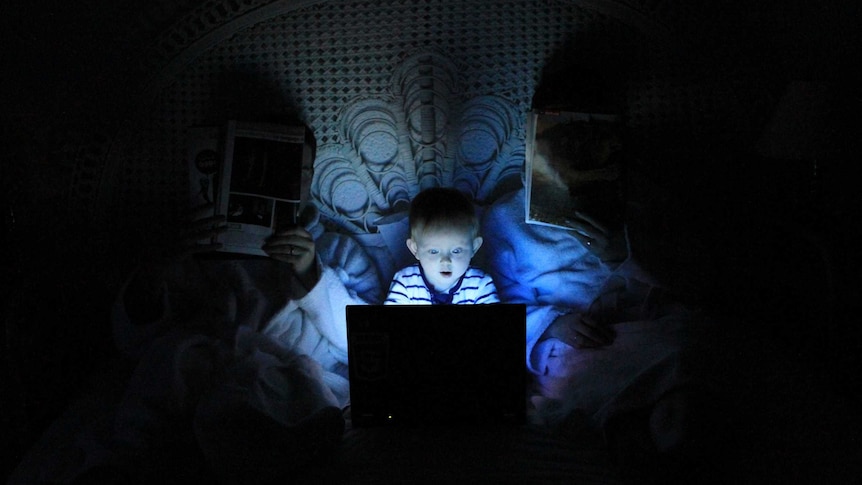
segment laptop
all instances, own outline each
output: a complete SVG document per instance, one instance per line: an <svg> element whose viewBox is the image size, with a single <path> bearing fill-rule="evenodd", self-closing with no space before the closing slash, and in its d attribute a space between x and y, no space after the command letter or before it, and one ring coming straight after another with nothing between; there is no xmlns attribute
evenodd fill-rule
<svg viewBox="0 0 862 485"><path fill-rule="evenodd" d="M520 304L489 304L485 305L350 305L346 307L351 411L352 424L357 427L391 425L423 426L489 424L524 424L526 417L526 308Z"/></svg>

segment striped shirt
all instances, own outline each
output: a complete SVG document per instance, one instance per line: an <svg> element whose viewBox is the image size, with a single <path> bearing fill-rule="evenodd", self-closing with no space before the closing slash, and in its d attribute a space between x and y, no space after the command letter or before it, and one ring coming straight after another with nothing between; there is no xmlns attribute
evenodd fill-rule
<svg viewBox="0 0 862 485"><path fill-rule="evenodd" d="M495 285L490 275L480 269L470 266L455 286L446 293L442 294L432 291L422 271L421 265L417 262L398 271L393 278L385 304L486 304L499 302Z"/></svg>

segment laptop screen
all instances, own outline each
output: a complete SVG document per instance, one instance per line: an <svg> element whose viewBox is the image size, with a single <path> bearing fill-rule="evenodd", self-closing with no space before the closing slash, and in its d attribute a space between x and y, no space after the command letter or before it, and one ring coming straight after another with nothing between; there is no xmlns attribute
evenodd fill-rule
<svg viewBox="0 0 862 485"><path fill-rule="evenodd" d="M370 305L347 306L348 350L352 421L355 426L384 425L423 425L493 423L523 424L526 413L526 349L525 306L517 304L493 304L489 305Z"/></svg>

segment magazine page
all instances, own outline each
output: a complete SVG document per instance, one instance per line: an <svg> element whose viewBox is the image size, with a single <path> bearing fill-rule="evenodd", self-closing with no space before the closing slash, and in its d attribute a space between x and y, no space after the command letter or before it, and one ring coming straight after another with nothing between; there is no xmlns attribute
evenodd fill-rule
<svg viewBox="0 0 862 485"><path fill-rule="evenodd" d="M215 215L226 215L227 231L213 240L222 244L221 252L261 256L267 256L261 248L265 240L278 228L297 224L297 217L308 196L312 159L311 145L306 141L306 127L273 124L230 121L215 136L212 128L196 128L190 131L190 190L193 208L212 201ZM212 136L216 137L215 145L218 151L216 170L211 165Z"/></svg>
<svg viewBox="0 0 862 485"><path fill-rule="evenodd" d="M527 223L547 225L571 230L578 227L571 222L579 218L578 213L587 214L596 220L610 225L621 222L622 212L621 179L621 135L617 115L565 112L534 111L529 114L526 125L526 178L525 215Z"/></svg>

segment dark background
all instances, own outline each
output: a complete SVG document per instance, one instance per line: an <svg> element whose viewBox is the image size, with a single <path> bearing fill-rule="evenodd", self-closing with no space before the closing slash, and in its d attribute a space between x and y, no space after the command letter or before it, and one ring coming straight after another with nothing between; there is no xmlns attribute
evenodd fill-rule
<svg viewBox="0 0 862 485"><path fill-rule="evenodd" d="M682 274L703 285L699 297L715 311L742 315L751 320L770 317L760 331L785 343L840 392L857 399L860 392L860 333L856 321L860 312L860 194L858 168L860 137L860 5L853 0L799 1L620 2L662 13L693 76L731 79L735 97L746 105L748 117L730 143L720 135L696 138L672 126L651 140L638 140L640 168L669 198L655 203L665 227L651 226L644 231L666 231L666 241L649 261L658 272ZM90 156L82 137L98 135L133 109L136 99L131 94L147 75L142 53L157 35L194 8L200 2L8 0L0 6L2 149L0 156L0 183L3 207L2 282L3 305L2 424L4 471L11 469L29 445L113 353L106 316L120 278L103 265L87 263L103 258L88 241L88 208L76 205L76 190L88 186L76 164ZM795 81L812 87L816 115L792 109L782 119L799 129L776 143L789 145L804 136L817 154L765 156L753 148L775 115L786 90ZM610 55L579 60L609 74L626 67ZM580 86L581 91L596 91L596 104L615 102L602 97L602 86L613 86L613 76ZM563 67L546 75L546 86L568 75Z"/></svg>

